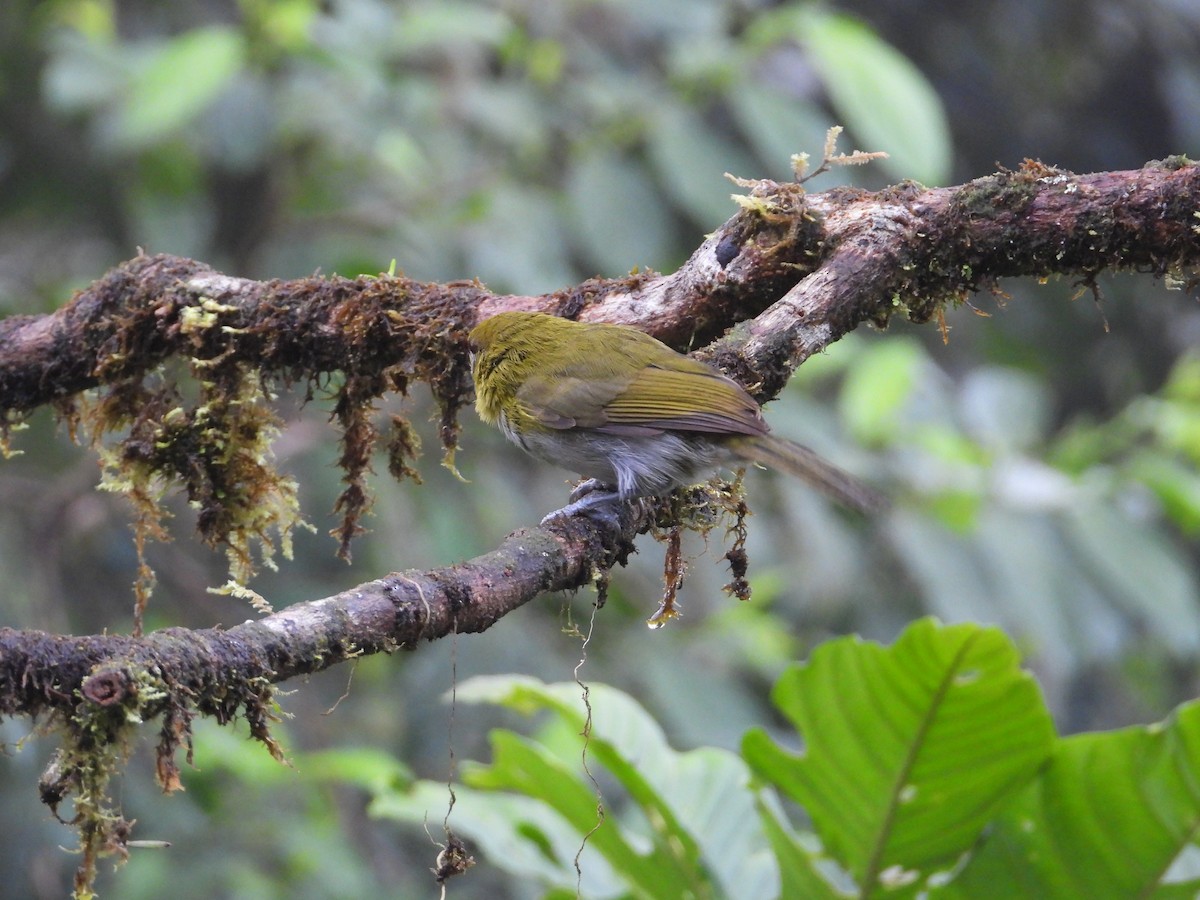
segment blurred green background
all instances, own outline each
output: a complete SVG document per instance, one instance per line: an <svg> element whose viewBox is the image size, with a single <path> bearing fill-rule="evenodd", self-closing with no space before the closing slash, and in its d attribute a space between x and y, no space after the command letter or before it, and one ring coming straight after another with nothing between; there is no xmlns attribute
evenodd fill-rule
<svg viewBox="0 0 1200 900"><path fill-rule="evenodd" d="M0 7L0 314L47 312L138 249L194 256L232 274L263 278L400 269L418 279L479 278L497 292L536 293L643 265L668 272L735 210L724 175L788 178L791 152L819 153L828 126L846 125L843 149L888 150L889 161L820 177L811 186L957 183L1032 158L1082 172L1133 168L1173 153L1200 155L1200 7L1169 1L775 3L741 0L417 2L270 0L189 3L9 0ZM948 315L949 344L932 327L861 331L805 366L768 413L778 432L808 443L892 493L897 507L879 522L852 521L795 483L750 473L752 603L725 598L721 539L693 540L683 619L656 633L643 626L660 594L661 549L646 537L631 568L617 572L580 675L628 690L661 720L674 746L734 746L748 725L773 721L765 691L784 665L826 638L851 632L886 641L919 614L1000 624L1024 646L1062 732L1151 721L1200 691L1196 531L1200 530L1200 314L1193 299L1145 276L1102 277L1102 307L1068 281L1012 282ZM140 746L118 795L140 838L172 840L171 851L142 851L99 885L106 896L246 897L431 896L434 846L422 832L368 817L365 793L330 776L321 751L367 747L356 780L393 775L392 756L426 779L447 775L450 677L518 671L556 682L570 677L582 650L563 624L587 619L592 593L540 599L482 634L339 668L292 687L280 733L297 767L279 768L243 734L201 724L184 795L158 797L146 748ZM378 478L373 532L356 541L352 568L334 560L330 508L340 486L328 405L285 394L277 462L299 480L304 511L320 533L297 535L296 561L253 582L276 606L319 597L399 568L440 566L478 553L565 500L564 475L534 465L472 419L465 424L460 484L427 455L422 488ZM129 628L135 560L124 501L95 491L97 464L39 413L16 445L26 453L0 466L0 624L78 634ZM24 897L61 897L70 889L72 836L37 803L34 783L53 745L12 720L0 724L0 882ZM174 542L149 550L160 579L147 626L235 624L252 614L243 602L204 593L225 580L224 558L196 545L186 504L175 503ZM455 756L479 759L501 714L471 706L453 720ZM458 897L530 897L538 892L483 865L454 887ZM420 390L407 404L420 424L430 405Z"/></svg>

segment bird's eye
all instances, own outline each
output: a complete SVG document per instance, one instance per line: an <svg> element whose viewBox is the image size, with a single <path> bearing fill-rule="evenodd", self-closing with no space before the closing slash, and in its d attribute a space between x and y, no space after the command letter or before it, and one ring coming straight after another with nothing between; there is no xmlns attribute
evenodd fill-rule
<svg viewBox="0 0 1200 900"><path fill-rule="evenodd" d="M483 379L491 375L507 356L506 351L497 352L493 348L487 351L470 352L472 376L478 379Z"/></svg>

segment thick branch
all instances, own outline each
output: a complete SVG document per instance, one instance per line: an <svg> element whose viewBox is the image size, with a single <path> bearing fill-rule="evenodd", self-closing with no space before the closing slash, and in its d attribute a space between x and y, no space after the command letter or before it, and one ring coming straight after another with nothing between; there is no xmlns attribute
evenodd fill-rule
<svg viewBox="0 0 1200 900"><path fill-rule="evenodd" d="M774 395L796 364L867 320L883 323L897 310L924 321L945 303L1002 276L1068 274L1091 276L1108 268L1162 273L1187 270L1200 263L1200 168L1172 161L1136 170L1078 176L1034 164L950 188L900 187L877 193L844 189L808 196L797 185L762 182L753 192L753 205L726 221L676 273L593 281L544 297L497 296L474 281L432 285L401 278L319 278L258 282L224 276L195 261L166 256L139 257L113 270L54 313L0 320L0 414L20 413L105 382L144 373L171 355L232 355L262 371L308 379L333 370L366 377L387 369L420 378L422 361L439 354L462 356L462 336L479 319L506 308L540 309L582 319L630 323L680 348L702 345L736 322L768 310L764 317L707 354L767 395Z"/></svg>
<svg viewBox="0 0 1200 900"><path fill-rule="evenodd" d="M76 637L0 628L0 714L36 716L54 710L74 712L81 697L92 709L125 705L146 719L180 703L226 721L261 694L261 686L247 692L243 686L278 682L322 670L357 656L415 648L421 641L486 630L500 618L542 593L576 589L591 581L594 565L623 562L634 533L646 524L632 505L623 519L624 535L608 533L591 520L571 519L514 532L495 551L457 565L429 571L395 573L324 599L298 604L264 618L227 629L163 629L141 638L113 635ZM146 691L145 672L154 674L154 691Z"/></svg>

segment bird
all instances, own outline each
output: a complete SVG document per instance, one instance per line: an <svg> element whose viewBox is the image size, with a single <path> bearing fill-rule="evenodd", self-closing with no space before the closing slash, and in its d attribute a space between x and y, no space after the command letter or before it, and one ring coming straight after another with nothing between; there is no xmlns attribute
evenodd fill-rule
<svg viewBox="0 0 1200 900"><path fill-rule="evenodd" d="M634 498L664 495L676 487L696 483L718 468L734 463L755 463L796 476L843 505L863 513L875 513L887 506L885 496L803 445L772 434L757 401L740 385L705 363L678 352L640 330L624 325L578 322L542 313L509 310L480 321L468 334L478 415L486 424L498 426L511 442L538 458L588 478L571 494L571 502L542 521L582 514L612 520L614 504Z"/></svg>

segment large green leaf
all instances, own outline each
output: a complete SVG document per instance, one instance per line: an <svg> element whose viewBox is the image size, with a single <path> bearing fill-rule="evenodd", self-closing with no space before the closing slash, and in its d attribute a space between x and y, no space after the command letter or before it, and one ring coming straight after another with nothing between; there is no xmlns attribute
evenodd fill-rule
<svg viewBox="0 0 1200 900"><path fill-rule="evenodd" d="M912 624L889 649L849 637L820 646L808 663L789 670L776 685L773 699L806 740L804 753L793 756L758 730L746 734L744 754L757 773L804 806L829 854L851 873L868 896L884 883L915 882L920 875L946 866L972 846L1002 800L1026 783L1047 759L1053 738L1052 725L1033 679L1019 668L1017 650L999 630L969 624L946 627L929 618Z"/></svg>
<svg viewBox="0 0 1200 900"><path fill-rule="evenodd" d="M1194 846L1200 830L1200 703L1184 705L1164 724L1062 738L1046 771L1003 811L960 876L930 896L953 898L1002 896L1008 898L1086 897L1095 900L1111 898L1198 896L1200 879L1165 880L1178 855Z"/></svg>
<svg viewBox="0 0 1200 900"><path fill-rule="evenodd" d="M591 685L589 699L593 710L588 756L608 770L646 818L646 837L675 858L674 866L691 882L684 887L704 893L719 885L726 896L764 896L777 877L755 811L746 765L734 754L711 747L680 753L670 747L658 723L631 697L606 685ZM558 713L566 733L577 736L583 729L585 712L577 683L543 684L532 679L503 677L473 679L458 688L460 702L498 702L516 709L549 708ZM581 746L576 737L563 753L576 763Z"/></svg>

